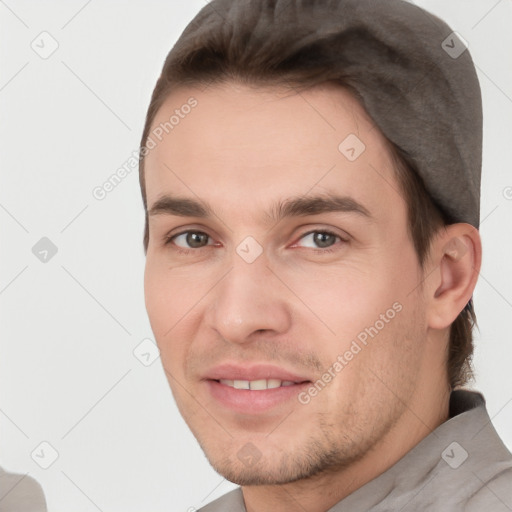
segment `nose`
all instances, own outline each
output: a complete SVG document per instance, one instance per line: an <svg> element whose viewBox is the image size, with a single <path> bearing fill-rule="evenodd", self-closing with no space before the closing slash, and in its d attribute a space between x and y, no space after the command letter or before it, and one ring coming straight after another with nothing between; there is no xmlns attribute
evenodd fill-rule
<svg viewBox="0 0 512 512"><path fill-rule="evenodd" d="M240 344L251 342L263 334L272 335L285 333L290 327L291 317L289 299L286 289L268 266L266 258L262 255L252 263L248 263L235 254L232 263L231 269L212 291L210 295L210 303L205 315L206 323L228 342Z"/></svg>

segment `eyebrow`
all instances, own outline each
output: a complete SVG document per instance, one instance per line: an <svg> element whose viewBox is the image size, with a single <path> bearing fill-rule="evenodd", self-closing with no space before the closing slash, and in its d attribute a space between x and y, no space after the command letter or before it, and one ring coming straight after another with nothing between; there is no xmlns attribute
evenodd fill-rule
<svg viewBox="0 0 512 512"><path fill-rule="evenodd" d="M374 220L369 210L360 203L351 197L328 194L313 196L292 198L274 203L265 215L273 221L278 222L285 218L315 215L334 212L353 213L369 220ZM156 200L148 211L148 215L152 216L164 214L185 217L209 218L215 216L211 207L207 204L194 199L166 195Z"/></svg>

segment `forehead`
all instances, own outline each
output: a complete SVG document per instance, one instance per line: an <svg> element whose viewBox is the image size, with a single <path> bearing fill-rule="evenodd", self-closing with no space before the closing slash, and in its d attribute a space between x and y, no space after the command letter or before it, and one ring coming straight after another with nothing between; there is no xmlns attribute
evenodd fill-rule
<svg viewBox="0 0 512 512"><path fill-rule="evenodd" d="M334 193L349 196L364 204L378 216L405 214L405 208L392 167L393 163L385 139L353 95L346 89L330 84L300 92L275 88L248 86L228 82L203 89L183 88L173 91L158 111L150 131L153 148L145 159L146 189L148 208L163 195L171 194L203 200L231 213L242 206L244 214L270 203L311 193Z"/></svg>

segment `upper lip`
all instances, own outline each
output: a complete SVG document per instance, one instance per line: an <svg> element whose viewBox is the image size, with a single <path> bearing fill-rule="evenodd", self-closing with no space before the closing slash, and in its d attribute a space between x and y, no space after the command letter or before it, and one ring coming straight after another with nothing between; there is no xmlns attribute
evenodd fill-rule
<svg viewBox="0 0 512 512"><path fill-rule="evenodd" d="M302 382L311 381L308 378L286 370L277 366L266 364L238 364L226 363L214 367L205 372L204 379L209 380L219 380L223 379L230 380L245 380L250 381L266 379L277 379L283 381Z"/></svg>

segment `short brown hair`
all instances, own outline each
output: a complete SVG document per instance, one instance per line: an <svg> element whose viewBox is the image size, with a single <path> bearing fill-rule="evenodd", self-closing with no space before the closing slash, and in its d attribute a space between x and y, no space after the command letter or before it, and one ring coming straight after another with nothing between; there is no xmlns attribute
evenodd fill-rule
<svg viewBox="0 0 512 512"><path fill-rule="evenodd" d="M301 11L300 3L289 2L284 9L281 2L279 17L273 12L275 2L255 0L248 2L238 2L231 0L214 0L202 9L185 30L167 57L151 98L142 135L139 177L146 217L143 248L147 251L149 240L148 220L144 173L144 151L156 114L170 93L179 87L204 87L229 81L250 85L280 87L298 92L331 82L350 90L365 108L364 101L357 86L371 75L371 70L365 71L366 76L352 76L344 67L345 59L329 38L307 34L292 25L300 23ZM396 144L386 139L395 164L395 174L407 205L409 234L415 248L420 268L424 268L432 240L440 227L455 222L429 195L421 177L415 170L414 160ZM473 345L472 330L477 321L471 299L451 325L446 358L449 384L452 389L465 384L473 377L472 365ZM322 17L330 18L329 3L317 0L315 5L316 24L322 25ZM361 35L355 32L342 35L348 43Z"/></svg>

